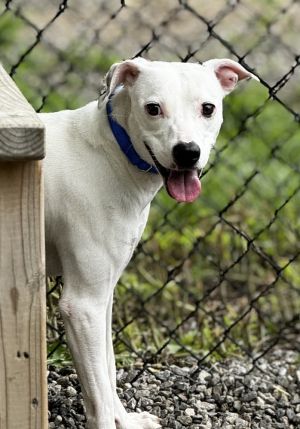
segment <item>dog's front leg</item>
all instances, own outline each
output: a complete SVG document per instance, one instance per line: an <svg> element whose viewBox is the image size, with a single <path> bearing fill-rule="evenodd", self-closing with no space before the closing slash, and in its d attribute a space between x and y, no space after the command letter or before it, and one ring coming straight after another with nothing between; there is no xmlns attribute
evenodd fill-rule
<svg viewBox="0 0 300 429"><path fill-rule="evenodd" d="M109 374L113 396L115 415L115 420L117 429L157 429L161 428L159 423L159 419L155 416L147 412L137 413L127 413L122 403L117 394L116 387L116 374L115 361L112 338L112 316L113 294L111 296L110 303L107 314L107 321L106 325L107 331L107 358L108 364Z"/></svg>
<svg viewBox="0 0 300 429"><path fill-rule="evenodd" d="M73 357L75 366L80 380L86 408L86 412L89 429L116 429L115 422L114 400L109 375L107 359L107 334L106 319L110 298L109 290L101 285L97 287L92 287L89 285L82 285L78 289L78 279L73 278L69 275L65 275L65 284L62 298L60 302L60 308L64 321L68 343Z"/></svg>

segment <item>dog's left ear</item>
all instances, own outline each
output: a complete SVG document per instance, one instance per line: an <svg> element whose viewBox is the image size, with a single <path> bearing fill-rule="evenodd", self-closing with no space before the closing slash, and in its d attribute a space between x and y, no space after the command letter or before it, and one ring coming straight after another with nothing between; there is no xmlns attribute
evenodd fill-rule
<svg viewBox="0 0 300 429"><path fill-rule="evenodd" d="M110 69L105 78L105 83L108 94L112 94L119 85L132 86L137 79L140 73L142 64L147 62L147 60L140 58L135 58L137 59L123 61L123 62L113 64Z"/></svg>
<svg viewBox="0 0 300 429"><path fill-rule="evenodd" d="M258 81L260 80L257 77L242 66L238 63L232 60L228 59L213 59L203 63L203 66L212 69L216 75L226 95L232 91L235 87L238 81L248 78L252 78Z"/></svg>

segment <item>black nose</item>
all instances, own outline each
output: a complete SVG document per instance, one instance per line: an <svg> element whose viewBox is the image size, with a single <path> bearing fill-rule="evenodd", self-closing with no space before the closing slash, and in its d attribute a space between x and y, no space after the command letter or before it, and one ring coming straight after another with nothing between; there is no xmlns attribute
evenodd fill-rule
<svg viewBox="0 0 300 429"><path fill-rule="evenodd" d="M183 143L181 142L174 146L173 151L173 158L179 168L192 168L196 164L200 157L200 149L198 145L194 142Z"/></svg>

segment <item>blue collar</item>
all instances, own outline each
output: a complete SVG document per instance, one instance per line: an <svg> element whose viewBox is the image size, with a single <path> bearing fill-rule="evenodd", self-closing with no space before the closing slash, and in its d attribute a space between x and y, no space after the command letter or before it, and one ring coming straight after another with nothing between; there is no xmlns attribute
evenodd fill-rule
<svg viewBox="0 0 300 429"><path fill-rule="evenodd" d="M116 122L112 116L111 95L106 104L106 108L107 116L111 130L120 148L130 162L139 169L145 172L148 172L154 174L158 174L158 171L156 167L151 165L140 157L140 156L136 151L128 134L124 128L117 122Z"/></svg>

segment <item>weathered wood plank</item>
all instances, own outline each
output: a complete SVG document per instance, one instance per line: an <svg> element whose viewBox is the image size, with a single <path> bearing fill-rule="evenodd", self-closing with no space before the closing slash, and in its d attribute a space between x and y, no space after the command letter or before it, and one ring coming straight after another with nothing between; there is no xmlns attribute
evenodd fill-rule
<svg viewBox="0 0 300 429"><path fill-rule="evenodd" d="M0 161L0 429L47 429L47 423L46 339L44 233L43 198L41 167L41 161L7 163Z"/></svg>
<svg viewBox="0 0 300 429"><path fill-rule="evenodd" d="M10 161L17 160L42 159L44 156L44 128L42 123L33 109L21 93L13 81L0 64L0 160Z"/></svg>

